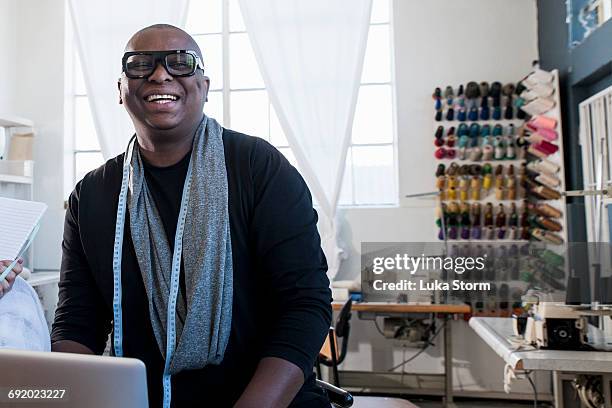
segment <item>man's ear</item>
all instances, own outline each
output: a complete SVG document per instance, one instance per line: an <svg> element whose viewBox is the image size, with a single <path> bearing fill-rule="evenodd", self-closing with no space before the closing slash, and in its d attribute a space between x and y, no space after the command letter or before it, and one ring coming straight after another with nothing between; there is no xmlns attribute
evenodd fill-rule
<svg viewBox="0 0 612 408"><path fill-rule="evenodd" d="M119 78L117 82L117 84L119 95L119 104L123 104L122 98L121 95L121 79Z"/></svg>
<svg viewBox="0 0 612 408"><path fill-rule="evenodd" d="M205 75L202 76L203 81L205 96L204 101L207 102L208 102L208 92L210 88L210 82L209 77L208 77Z"/></svg>

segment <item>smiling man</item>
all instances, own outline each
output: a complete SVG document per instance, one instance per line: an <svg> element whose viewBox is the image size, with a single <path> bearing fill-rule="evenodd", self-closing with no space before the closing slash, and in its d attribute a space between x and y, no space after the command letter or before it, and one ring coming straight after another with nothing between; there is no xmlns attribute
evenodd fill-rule
<svg viewBox="0 0 612 408"><path fill-rule="evenodd" d="M263 140L225 129L202 113L209 86L200 49L188 34L174 26L156 25L141 30L129 40L122 62L119 97L132 119L136 133L126 151L84 177L71 195L65 221L59 301L52 333L53 351L102 354L112 329L112 350L115 354L141 359L147 366L149 397L152 408L170 400L174 407L214 406L259 407L329 407L329 403L315 384L311 368L331 322L331 296L310 194L301 176L274 147Z"/></svg>

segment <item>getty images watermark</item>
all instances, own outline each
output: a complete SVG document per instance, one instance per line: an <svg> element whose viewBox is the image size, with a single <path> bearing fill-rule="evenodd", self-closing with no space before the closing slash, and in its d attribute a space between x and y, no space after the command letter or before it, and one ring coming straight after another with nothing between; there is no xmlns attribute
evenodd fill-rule
<svg viewBox="0 0 612 408"><path fill-rule="evenodd" d="M415 280L403 279L397 279L397 271L402 275L409 274L412 278L419 272L429 275L434 272L451 271L457 275L462 275L467 272L474 271L484 271L486 265L485 261L488 256L485 252L482 256L470 257L462 257L435 255L431 256L422 255L414 256L407 253L397 253L392 256L373 256L371 270L377 278L372 281L372 288L376 291L408 291L423 290L446 291L452 290L457 291L490 291L492 282L474 282L455 279L448 281L440 279L420 279L420 275Z"/></svg>
<svg viewBox="0 0 612 408"><path fill-rule="evenodd" d="M364 301L401 301L430 302L438 296L463 302L480 304L484 302L503 304L514 304L521 301L521 297L529 288L535 288L548 294L553 298L564 299L569 275L564 251L539 243L514 241L508 242L492 242L488 241L460 242L449 243L405 243L371 242L361 243L361 285Z"/></svg>

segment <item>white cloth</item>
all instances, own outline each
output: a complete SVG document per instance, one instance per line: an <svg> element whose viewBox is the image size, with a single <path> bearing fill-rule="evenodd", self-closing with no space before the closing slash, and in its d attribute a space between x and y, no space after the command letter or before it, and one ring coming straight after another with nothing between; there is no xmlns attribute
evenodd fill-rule
<svg viewBox="0 0 612 408"><path fill-rule="evenodd" d="M25 280L18 276L15 281L11 290L0 299L0 348L20 349L34 351L50 351L50 336L47 324L40 301L36 292Z"/></svg>
<svg viewBox="0 0 612 408"><path fill-rule="evenodd" d="M104 158L109 159L124 151L129 139L134 132L132 123L124 108L118 103L119 99L117 81L121 74L121 60L126 43L135 32L151 24L165 23L181 27L184 25L188 0L163 1L159 0L108 0L104 1L94 0L69 0L68 4L70 9L78 51L80 55L84 78L95 127Z"/></svg>
<svg viewBox="0 0 612 408"><path fill-rule="evenodd" d="M319 229L322 240L322 246L328 261L330 281L337 274L343 252L338 245L335 215L344 172L347 150L350 143L353 120L366 47L372 0L240 0L240 7L256 58L272 103L306 182L321 207Z"/></svg>

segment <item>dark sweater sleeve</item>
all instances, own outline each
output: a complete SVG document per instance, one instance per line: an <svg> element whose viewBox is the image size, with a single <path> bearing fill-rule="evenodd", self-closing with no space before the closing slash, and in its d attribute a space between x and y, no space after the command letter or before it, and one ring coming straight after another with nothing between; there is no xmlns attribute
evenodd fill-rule
<svg viewBox="0 0 612 408"><path fill-rule="evenodd" d="M97 354L103 354L111 325L110 317L106 311L102 297L91 272L81 242L78 218L79 199L81 184L80 182L70 196L65 218L59 288L59 298L52 329L51 338L51 343L63 340L72 340L88 347Z"/></svg>
<svg viewBox="0 0 612 408"><path fill-rule="evenodd" d="M252 166L254 197L251 230L255 246L255 257L263 276L264 284L274 308L270 313L273 318L269 335L264 345L263 355L281 358L291 362L302 369L306 378L312 373L314 361L329 330L331 319L331 293L326 273L327 267L326 260L320 245L320 239L317 229L317 214L313 207L310 193L302 177L280 152L268 143L259 139L256 145Z"/></svg>

